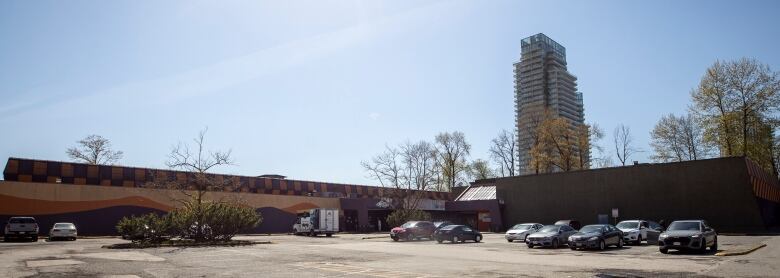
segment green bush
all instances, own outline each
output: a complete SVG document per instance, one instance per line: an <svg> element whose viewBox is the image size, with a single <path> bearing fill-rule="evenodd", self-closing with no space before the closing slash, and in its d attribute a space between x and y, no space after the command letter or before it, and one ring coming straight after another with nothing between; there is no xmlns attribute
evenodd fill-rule
<svg viewBox="0 0 780 278"><path fill-rule="evenodd" d="M117 224L116 229L125 239L148 242L159 242L172 238L190 239L197 241L229 241L238 233L256 227L262 220L262 216L252 208L235 204L216 202L202 202L199 207L189 203L162 216L152 213L140 216L123 217Z"/></svg>
<svg viewBox="0 0 780 278"><path fill-rule="evenodd" d="M262 221L262 216L250 207L224 203L210 203L204 208L203 222L207 228L206 239L214 241L228 241L238 233L244 231L254 228Z"/></svg>
<svg viewBox="0 0 780 278"><path fill-rule="evenodd" d="M145 215L139 216L124 217L118 222L116 227L118 232L125 238L135 241L140 241L159 242L171 236L171 233L174 228L172 218L167 214L161 216L155 213L150 213Z"/></svg>
<svg viewBox="0 0 780 278"><path fill-rule="evenodd" d="M400 226L406 222L411 221L428 221L431 219L431 215L427 212L421 210L415 209L399 209L389 214L387 218L387 223L392 227L396 227Z"/></svg>

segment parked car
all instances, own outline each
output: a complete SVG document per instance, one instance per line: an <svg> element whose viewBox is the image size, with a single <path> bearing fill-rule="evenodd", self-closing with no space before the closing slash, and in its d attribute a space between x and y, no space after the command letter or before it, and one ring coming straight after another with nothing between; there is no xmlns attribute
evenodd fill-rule
<svg viewBox="0 0 780 278"><path fill-rule="evenodd" d="M433 222L434 225L436 230L437 230L450 225L457 225L453 223L448 221L437 221Z"/></svg>
<svg viewBox="0 0 780 278"><path fill-rule="evenodd" d="M571 227L576 230L578 230L582 227L580 222L576 220L560 220L554 223L556 224L553 225L567 225Z"/></svg>
<svg viewBox="0 0 780 278"><path fill-rule="evenodd" d="M28 238L34 241L38 241L39 227L35 218L31 217L11 217L6 224L4 228L4 241L9 241L13 238L18 239Z"/></svg>
<svg viewBox="0 0 780 278"><path fill-rule="evenodd" d="M529 235L526 239L526 243L529 249L535 246L548 246L554 248L558 248L560 245L568 243L568 237L577 232L575 229L567 225L548 225L544 226L536 232Z"/></svg>
<svg viewBox="0 0 780 278"><path fill-rule="evenodd" d="M480 242L482 239L482 234L478 231L467 226L463 225L449 225L436 230L434 234L434 238L439 244L446 240L452 242L452 243L463 242L467 240L472 240L475 242Z"/></svg>
<svg viewBox="0 0 780 278"><path fill-rule="evenodd" d="M75 241L77 237L77 231L76 226L72 223L55 223L49 232L49 237L48 235L50 241L58 239L64 239L71 240Z"/></svg>
<svg viewBox="0 0 780 278"><path fill-rule="evenodd" d="M505 237L508 242L512 242L515 240L519 240L525 242L527 236L538 231L544 225L537 223L525 223L519 224L513 226L506 232Z"/></svg>
<svg viewBox="0 0 780 278"><path fill-rule="evenodd" d="M432 239L435 228L434 223L427 221L408 221L401 226L393 228L390 233L390 237L395 241L402 239L409 241L421 238L427 238Z"/></svg>
<svg viewBox="0 0 780 278"><path fill-rule="evenodd" d="M623 248L623 232L614 226L606 224L599 224L597 225L589 225L582 227L579 231L568 238L568 245L572 250L576 250L580 248L595 248L603 251L608 246L613 245L619 248Z"/></svg>
<svg viewBox="0 0 780 278"><path fill-rule="evenodd" d="M703 220L683 220L681 221L675 221L671 223L666 231L660 234L659 239L659 252L666 254L669 249L680 250L697 250L704 252L708 246L713 251L717 251L718 246L717 235L716 231Z"/></svg>
<svg viewBox="0 0 780 278"><path fill-rule="evenodd" d="M635 245L640 245L643 240L647 240L648 243L657 241L660 234L663 230L660 224L652 221L642 220L628 220L620 222L615 226L623 232L624 242L628 243L632 243Z"/></svg>

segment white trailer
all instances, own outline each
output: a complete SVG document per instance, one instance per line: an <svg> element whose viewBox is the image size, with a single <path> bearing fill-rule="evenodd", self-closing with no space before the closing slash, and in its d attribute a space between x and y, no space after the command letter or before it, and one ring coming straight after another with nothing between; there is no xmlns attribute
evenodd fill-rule
<svg viewBox="0 0 780 278"><path fill-rule="evenodd" d="M339 232L339 213L338 209L326 209L319 208L315 209L312 209L299 215L293 227L294 234L299 235L303 235L316 236L320 234L324 234L329 237L333 234Z"/></svg>

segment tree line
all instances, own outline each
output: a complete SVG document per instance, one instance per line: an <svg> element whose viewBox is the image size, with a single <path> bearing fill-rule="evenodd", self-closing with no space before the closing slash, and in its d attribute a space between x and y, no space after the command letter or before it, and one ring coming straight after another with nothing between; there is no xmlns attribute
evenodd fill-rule
<svg viewBox="0 0 780 278"><path fill-rule="evenodd" d="M769 66L749 57L730 61L717 61L707 68L698 85L691 93L691 104L687 113L679 116L669 114L662 117L651 132L651 146L654 152L652 159L658 162L683 161L715 157L746 156L758 164L767 171L777 177L780 160L780 138L774 135L778 122L777 112L780 108L780 79L777 72L772 71Z"/></svg>

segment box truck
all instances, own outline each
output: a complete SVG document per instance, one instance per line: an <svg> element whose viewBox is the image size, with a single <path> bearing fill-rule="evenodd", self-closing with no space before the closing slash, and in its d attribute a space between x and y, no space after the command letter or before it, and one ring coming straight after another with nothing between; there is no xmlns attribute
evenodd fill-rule
<svg viewBox="0 0 780 278"><path fill-rule="evenodd" d="M295 235L301 235L316 236L320 234L325 234L328 238L339 231L339 213L338 209L333 209L315 208L298 215L296 222L293 226L293 231Z"/></svg>

